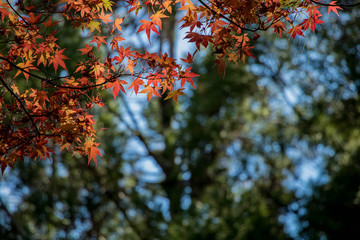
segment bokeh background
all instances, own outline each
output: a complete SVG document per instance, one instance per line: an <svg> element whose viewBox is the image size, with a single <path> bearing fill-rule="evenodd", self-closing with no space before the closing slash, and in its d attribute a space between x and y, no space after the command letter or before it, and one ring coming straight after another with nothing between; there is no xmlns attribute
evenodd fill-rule
<svg viewBox="0 0 360 240"><path fill-rule="evenodd" d="M52 160L16 162L15 169L7 169L0 178L0 239L197 239L230 239L322 239L360 239L360 33L360 8L348 8L341 12L340 17L324 12L325 23L318 26L315 34L311 34L305 39L288 36L279 37L269 33L262 34L253 51L255 57L237 65L227 64L225 78L220 78L214 65L214 57L209 48L198 55L193 66L193 71L202 74L196 80L197 90L189 89L186 96L181 97L178 104L158 98L147 102L145 96L123 95L114 101L111 94L103 93L105 106L94 111L100 131L97 137L104 157L87 166L87 159L59 151L56 145ZM152 39L152 45L148 44L146 38L135 34L138 25L128 16L124 22L134 48L168 51L171 56L184 57L193 47L182 40L185 30L177 30L175 26L180 16L176 15L164 21L161 37ZM84 43L84 34L65 25L58 36L69 53L75 53ZM99 53L106 56L108 49L102 48ZM118 14L125 14L119 5ZM355 1L341 1L346 4Z"/></svg>

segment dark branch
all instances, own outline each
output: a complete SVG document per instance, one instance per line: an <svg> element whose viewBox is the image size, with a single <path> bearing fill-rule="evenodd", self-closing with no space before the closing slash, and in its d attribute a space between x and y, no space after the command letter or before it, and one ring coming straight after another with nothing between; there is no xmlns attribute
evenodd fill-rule
<svg viewBox="0 0 360 240"><path fill-rule="evenodd" d="M2 77L0 77L0 80L2 84L11 94L17 101L20 105L22 109L29 118L31 122L35 128L35 129L37 133L38 137L40 137L41 133L33 119L33 118L30 114L26 109L22 102L19 98L14 92L6 83Z"/></svg>
<svg viewBox="0 0 360 240"><path fill-rule="evenodd" d="M343 4L339 3L335 4L330 4L319 2L315 0L309 0L312 2L319 5L326 6L332 6L347 7L353 7L360 6L360 1L359 3L351 4Z"/></svg>
<svg viewBox="0 0 360 240"><path fill-rule="evenodd" d="M219 15L221 17L225 19L232 24L239 28L243 30L248 31L254 32L258 30L256 29L251 29L243 27L242 27L238 24L236 23L232 20L224 15L220 13L218 13L212 9L205 3L201 0L199 0L200 3L210 11L215 15Z"/></svg>
<svg viewBox="0 0 360 240"><path fill-rule="evenodd" d="M14 67L23 72L29 74L29 75L38 79L44 81L49 84L55 86L59 88L67 89L71 89L84 90L93 88L101 86L119 77L120 76L115 76L110 79L109 80L102 83L89 86L79 87L68 86L64 86L57 84L46 78L39 76L28 71L20 67L19 67L6 58L0 57L0 59L7 61L10 64ZM56 80L55 78L54 80Z"/></svg>

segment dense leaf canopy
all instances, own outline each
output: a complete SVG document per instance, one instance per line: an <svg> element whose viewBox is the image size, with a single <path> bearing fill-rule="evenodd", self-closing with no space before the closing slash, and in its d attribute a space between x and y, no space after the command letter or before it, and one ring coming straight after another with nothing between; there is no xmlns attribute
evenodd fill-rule
<svg viewBox="0 0 360 240"><path fill-rule="evenodd" d="M126 89L138 93L146 94L149 101L153 96L160 97L166 93L165 99L172 99L177 102L188 84L194 87L193 78L199 75L192 72L189 65L200 48L210 45L216 58L220 75L224 72L226 61L232 62L245 61L245 56L252 56L253 42L265 31L270 30L281 36L286 34L304 37L310 31L315 31L317 25L323 23L319 9L323 7L337 14L344 7L357 6L340 4L335 1L328 3L316 0L266 0L222 1L212 0L208 2L185 0L146 1L132 0L121 1L99 0L76 1L72 0L50 1L26 1L20 0L15 3L7 1L0 4L1 22L1 54L0 81L2 86L0 96L0 154L2 172L9 166L13 166L18 159L22 160L26 157L33 159L48 159L52 152L51 145L59 145L61 150L66 149L77 155L86 155L89 162L101 155L99 144L95 139L96 133L94 117L90 112L94 105L103 106L102 97L102 90L111 88L114 98ZM195 44L196 48L186 59L176 60L166 52L151 52L136 49L121 43L129 37L124 33L126 26L134 19L137 23L137 35L145 34L149 41L162 31L164 19L171 18L174 11L182 11L183 15L178 23L178 27L187 29L185 39ZM84 45L73 50L79 54L69 56L70 51L58 42L66 33L63 26L70 25L83 31ZM101 57L100 51L103 47L108 53L108 57ZM117 14L113 12L118 6L125 9Z"/></svg>

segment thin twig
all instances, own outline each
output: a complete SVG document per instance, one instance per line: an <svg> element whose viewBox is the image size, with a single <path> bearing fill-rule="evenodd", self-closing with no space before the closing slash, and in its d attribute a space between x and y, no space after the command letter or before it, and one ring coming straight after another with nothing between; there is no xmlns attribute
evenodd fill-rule
<svg viewBox="0 0 360 240"><path fill-rule="evenodd" d="M2 77L0 77L0 80L3 85L11 94L17 101L20 105L22 109L29 118L31 122L35 128L35 129L37 133L38 137L42 136L41 135L40 131L37 126L33 119L33 118L30 114L26 109L22 102L19 98L14 92L6 83Z"/></svg>
<svg viewBox="0 0 360 240"><path fill-rule="evenodd" d="M121 76L115 76L109 79L109 80L102 83L88 86L78 87L68 86L64 86L57 84L46 78L39 76L28 71L16 65L9 60L3 57L0 57L0 59L4 60L11 64L12 66L25 73L29 74L29 75L38 79L44 81L49 84L55 86L59 88L68 89L73 89L82 90L89 89L104 85L105 84ZM58 79L60 79L59 77Z"/></svg>
<svg viewBox="0 0 360 240"><path fill-rule="evenodd" d="M200 3L210 11L214 14L214 16L218 15L223 18L225 19L234 25L243 30L248 31L254 32L257 30L255 29L251 29L243 27L242 27L238 24L236 23L232 20L224 15L220 13L218 13L212 9L205 3L201 0L199 0Z"/></svg>

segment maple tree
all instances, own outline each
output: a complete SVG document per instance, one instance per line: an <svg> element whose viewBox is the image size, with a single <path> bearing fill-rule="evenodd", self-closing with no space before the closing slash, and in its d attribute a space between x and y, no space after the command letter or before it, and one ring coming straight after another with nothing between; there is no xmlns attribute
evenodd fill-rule
<svg viewBox="0 0 360 240"><path fill-rule="evenodd" d="M155 96L160 97L166 93L166 99L177 101L179 96L184 95L184 89L188 82L194 88L193 78L199 76L191 71L191 64L196 53L203 47L211 46L215 54L220 76L224 71L226 61L235 62L244 61L247 56L252 57L251 50L261 31L271 30L281 36L288 34L294 38L298 35L305 38L307 31L315 31L317 25L323 23L319 9L323 7L336 14L344 7L352 7L360 4L347 5L317 0L211 0L206 2L202 0L150 0L146 1L132 0L115 1L105 0L66 0L42 2L18 0L15 4L7 0L0 4L2 48L0 54L0 158L2 172L17 161L29 157L33 159L48 159L53 150L49 145L57 145L74 153L87 156L89 162L101 155L96 138L95 122L89 110L96 104L102 107L101 90L112 89L113 98L125 90L146 94L148 100ZM196 49L185 58L177 60L165 53L152 53L145 50L137 51L130 47L124 47L121 43L126 37L123 31L123 23L130 14L136 18L140 11L147 13L148 19L138 19L140 25L136 34L145 34L150 42L152 35L160 35L163 20L172 14L174 7L185 13L178 23L180 28L188 29L185 39L195 43ZM65 21L82 30L89 40L79 51L79 58L76 66L67 66L66 49L58 44L58 33ZM113 13L118 3L126 6L126 14L122 17ZM105 59L101 58L98 49L109 44L110 53Z"/></svg>

